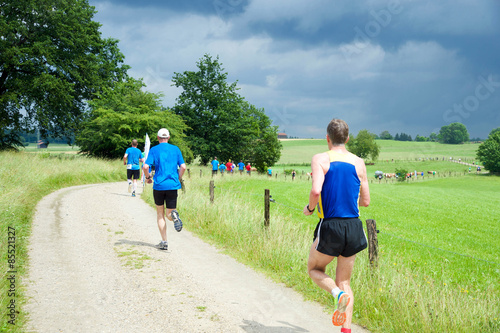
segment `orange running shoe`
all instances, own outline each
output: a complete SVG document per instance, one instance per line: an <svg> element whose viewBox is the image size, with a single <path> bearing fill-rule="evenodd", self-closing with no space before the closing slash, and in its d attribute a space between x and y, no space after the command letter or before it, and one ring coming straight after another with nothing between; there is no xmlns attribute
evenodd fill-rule
<svg viewBox="0 0 500 333"><path fill-rule="evenodd" d="M333 325L338 326L342 326L346 319L346 313L345 315L346 308L350 301L350 298L348 294L342 291L341 291L337 298L337 307L333 314L332 319L332 321Z"/></svg>

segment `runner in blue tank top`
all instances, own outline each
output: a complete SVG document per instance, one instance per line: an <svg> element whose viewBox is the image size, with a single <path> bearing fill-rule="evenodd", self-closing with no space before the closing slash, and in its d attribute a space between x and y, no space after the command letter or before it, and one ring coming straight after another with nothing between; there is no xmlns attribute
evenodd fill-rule
<svg viewBox="0 0 500 333"><path fill-rule="evenodd" d="M363 160L346 150L345 145L349 138L349 126L341 119L332 119L327 128L327 137L328 151L314 156L311 163L312 175L312 187L309 197L309 202L303 210L305 215L311 215L317 206L320 220L315 230L313 243L310 249L308 264L308 271L311 278L317 285L333 295L337 307L332 318L333 325L342 326L341 332L350 333L354 299L350 283L351 276L354 265L356 254L368 247L362 224L359 218L359 206L367 207L370 202L370 197L365 164ZM336 275L334 279L325 273L327 265L331 262L337 257Z"/></svg>

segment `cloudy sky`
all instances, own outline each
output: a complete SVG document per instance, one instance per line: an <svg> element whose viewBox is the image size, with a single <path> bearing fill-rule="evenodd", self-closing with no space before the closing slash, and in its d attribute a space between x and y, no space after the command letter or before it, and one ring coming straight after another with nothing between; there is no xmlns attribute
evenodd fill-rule
<svg viewBox="0 0 500 333"><path fill-rule="evenodd" d="M324 138L327 123L334 117L346 120L353 134L364 128L377 135L386 129L393 135L401 133L426 136L453 122L465 123L471 137L485 138L493 128L500 127L500 1L496 0L309 0L141 0L88 0L98 11L94 19L102 24L101 30L104 37L118 38L120 48L131 68L129 74L136 78L142 77L149 91L164 93L164 106L174 106L180 91L171 85L172 74L197 70L196 62L205 54L218 57L231 82L238 81L239 93L252 104L263 109L278 127L289 135L304 138Z"/></svg>

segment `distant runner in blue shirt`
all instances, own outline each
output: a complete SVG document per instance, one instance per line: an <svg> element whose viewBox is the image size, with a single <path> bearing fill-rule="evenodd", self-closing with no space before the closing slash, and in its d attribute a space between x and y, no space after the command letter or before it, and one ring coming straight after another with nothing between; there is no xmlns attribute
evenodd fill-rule
<svg viewBox="0 0 500 333"><path fill-rule="evenodd" d="M224 174L224 172L227 168L225 164L222 163L219 168L221 172L221 174Z"/></svg>
<svg viewBox="0 0 500 333"><path fill-rule="evenodd" d="M218 162L217 157L214 157L214 159L211 163L212 167L212 175L217 174L217 173L219 166L219 160Z"/></svg>
<svg viewBox="0 0 500 333"><path fill-rule="evenodd" d="M245 166L245 165L241 159L240 162L239 161L238 166L240 174L244 174L243 173Z"/></svg>
<svg viewBox="0 0 500 333"><path fill-rule="evenodd" d="M176 231L180 232L182 229L182 222L176 209L178 195L177 190L181 188L181 180L186 168L181 151L178 147L168 143L170 136L168 129L163 128L159 130L157 137L159 144L151 148L147 158L143 166L143 170L148 183L152 182L149 170L150 165L154 165L155 169L153 191L154 200L157 208L157 221L162 240L156 247L161 250L168 250L165 216L171 221L173 221ZM165 215L165 206L167 215Z"/></svg>
<svg viewBox="0 0 500 333"><path fill-rule="evenodd" d="M123 162L127 167L127 174L128 188L129 194L133 187L132 196L136 197L137 181L140 177L140 167L139 163L144 161L141 150L137 148L138 142L135 138L132 141L132 147L127 148L123 158Z"/></svg>

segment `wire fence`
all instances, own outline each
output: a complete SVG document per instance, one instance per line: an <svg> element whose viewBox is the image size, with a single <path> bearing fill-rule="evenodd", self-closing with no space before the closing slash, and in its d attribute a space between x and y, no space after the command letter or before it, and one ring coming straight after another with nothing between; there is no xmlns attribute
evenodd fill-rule
<svg viewBox="0 0 500 333"><path fill-rule="evenodd" d="M368 177L369 184L392 184L401 182L412 183L442 178L457 177L462 177L473 174L483 174L484 170L476 168L480 165L472 163L472 159L458 159L456 160L450 160L450 162L463 165L467 168L462 171L452 170L439 171L429 170L423 171L413 170L408 170L408 175L404 175L402 180L401 176L394 173L383 172L380 176L375 174ZM310 181L312 178L311 173L301 170L296 170L295 176L292 177L291 168L282 167L284 168L281 170L275 170L269 178L290 181ZM253 173L258 173L255 171L249 174L245 172L241 174L238 169L233 172L219 172L217 176L224 177L240 175L241 176L252 176ZM393 165L406 160L394 160L391 162L390 160L380 162L382 170L383 169L382 165L392 164ZM200 179L204 175L211 174L212 170L206 169L206 170L199 168L199 175ZM188 176L194 175L196 173L188 169ZM438 157L434 160L440 160ZM413 159L407 159L410 161Z"/></svg>
<svg viewBox="0 0 500 333"><path fill-rule="evenodd" d="M408 239L383 231L376 230L377 233L398 239L401 241L411 243L420 246L429 248L438 251L444 252L463 257L484 262L490 264L496 265L500 265L500 263L495 262L479 258L469 255L457 252L444 249L434 246L412 240ZM278 200L271 195L269 195L269 202L277 205L286 209L296 212L302 212L304 209L291 206L283 203ZM264 194L261 194L243 191L235 190L229 190L229 192L241 194L247 196L254 196L260 197L264 200ZM214 182L212 180L209 185L215 187ZM268 209L269 205L265 205L264 210ZM264 215L269 217L269 210ZM205 187L204 185L200 187Z"/></svg>

